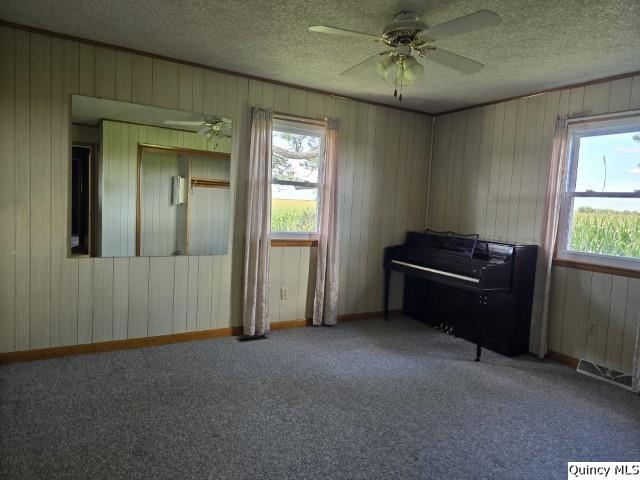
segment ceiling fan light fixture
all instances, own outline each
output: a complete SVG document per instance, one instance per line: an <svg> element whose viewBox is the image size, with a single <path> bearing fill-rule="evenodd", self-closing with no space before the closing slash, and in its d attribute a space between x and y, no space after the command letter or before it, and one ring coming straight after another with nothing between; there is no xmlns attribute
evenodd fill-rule
<svg viewBox="0 0 640 480"><path fill-rule="evenodd" d="M340 75L354 75L376 65L378 74L383 78L394 83L396 87L394 97L401 101L402 93L398 94L398 90L413 83L424 74L423 66L413 58L413 54L465 74L473 74L483 68L483 64L432 45L435 41L499 25L502 21L498 14L484 10L480 11L431 27L421 21L420 16L413 12L403 11L394 16L393 22L384 27L381 35L377 35L322 25L309 26L309 31L372 40L383 44L392 49L374 55L343 71Z"/></svg>
<svg viewBox="0 0 640 480"><path fill-rule="evenodd" d="M396 56L392 54L385 56L377 65L378 73L384 80L388 80L395 81L395 72L397 60ZM393 75L388 75L393 72Z"/></svg>
<svg viewBox="0 0 640 480"><path fill-rule="evenodd" d="M405 58L398 60L396 72L395 85L400 87L404 87L412 85L415 79L411 72L411 70Z"/></svg>
<svg viewBox="0 0 640 480"><path fill-rule="evenodd" d="M403 63L404 69L405 77L409 77L411 82L424 76L424 66L420 63L413 57L407 57Z"/></svg>
<svg viewBox="0 0 640 480"><path fill-rule="evenodd" d="M416 79L423 76L423 66L412 57L393 57L392 62L387 62L383 65L379 65L379 71L382 77L397 87L403 87L412 85Z"/></svg>

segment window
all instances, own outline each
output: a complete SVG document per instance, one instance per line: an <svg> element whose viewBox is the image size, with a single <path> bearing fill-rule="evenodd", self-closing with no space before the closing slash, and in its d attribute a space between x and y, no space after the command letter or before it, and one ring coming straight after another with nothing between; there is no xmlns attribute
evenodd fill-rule
<svg viewBox="0 0 640 480"><path fill-rule="evenodd" d="M568 165L564 196L562 202L557 253L557 259L602 266L636 270L640 269L640 116L630 116L569 124L568 153Z"/></svg>
<svg viewBox="0 0 640 480"><path fill-rule="evenodd" d="M287 239L315 239L318 233L319 173L323 156L324 138L324 126L285 120L274 120L272 143L272 202L271 225L274 238Z"/></svg>

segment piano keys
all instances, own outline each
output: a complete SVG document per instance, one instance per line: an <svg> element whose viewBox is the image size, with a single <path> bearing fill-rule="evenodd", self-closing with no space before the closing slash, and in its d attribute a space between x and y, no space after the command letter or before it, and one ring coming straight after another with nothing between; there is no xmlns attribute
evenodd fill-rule
<svg viewBox="0 0 640 480"><path fill-rule="evenodd" d="M393 271L405 274L405 285L403 298L403 313L412 318L441 328L460 337L473 341L476 345L476 361L480 360L483 346L508 356L528 353L530 320L537 253L537 245L530 245L482 241L477 234L465 235L452 232L439 232L427 230L423 232L407 232L405 244L385 248L384 258L385 284L385 318L388 318L388 303L391 275Z"/></svg>

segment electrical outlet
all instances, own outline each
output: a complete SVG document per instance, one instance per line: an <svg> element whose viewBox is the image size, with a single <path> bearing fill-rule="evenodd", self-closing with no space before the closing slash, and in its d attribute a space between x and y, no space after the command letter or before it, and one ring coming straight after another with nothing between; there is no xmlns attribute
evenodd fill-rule
<svg viewBox="0 0 640 480"><path fill-rule="evenodd" d="M597 331L597 327L596 323L592 322L591 321L588 325L588 329L587 331L588 335L596 335Z"/></svg>
<svg viewBox="0 0 640 480"><path fill-rule="evenodd" d="M288 298L288 288L286 287L281 287L280 291L281 295L281 300L287 300Z"/></svg>

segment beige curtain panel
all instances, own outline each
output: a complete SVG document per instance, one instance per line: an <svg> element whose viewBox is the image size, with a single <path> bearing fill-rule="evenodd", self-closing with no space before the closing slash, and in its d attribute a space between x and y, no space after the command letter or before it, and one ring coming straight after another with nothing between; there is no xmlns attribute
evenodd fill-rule
<svg viewBox="0 0 640 480"><path fill-rule="evenodd" d="M539 249L533 303L532 321L530 335L530 350L541 358L545 356L547 352L551 281L551 273L554 250L558 232L558 226L563 193L562 185L565 177L567 136L568 136L567 116L557 118L554 134L549 177L543 222L541 244Z"/></svg>
<svg viewBox="0 0 640 480"><path fill-rule="evenodd" d="M320 203L318 252L316 282L314 302L313 325L335 325L337 321L338 289L338 211L338 126L336 121L328 118L326 122L325 145L325 156L320 175L322 182L320 197Z"/></svg>
<svg viewBox="0 0 640 480"><path fill-rule="evenodd" d="M255 108L251 109L251 129L247 192L244 261L243 296L243 331L246 336L264 335L269 332L269 256L271 229L271 168L273 111Z"/></svg>

